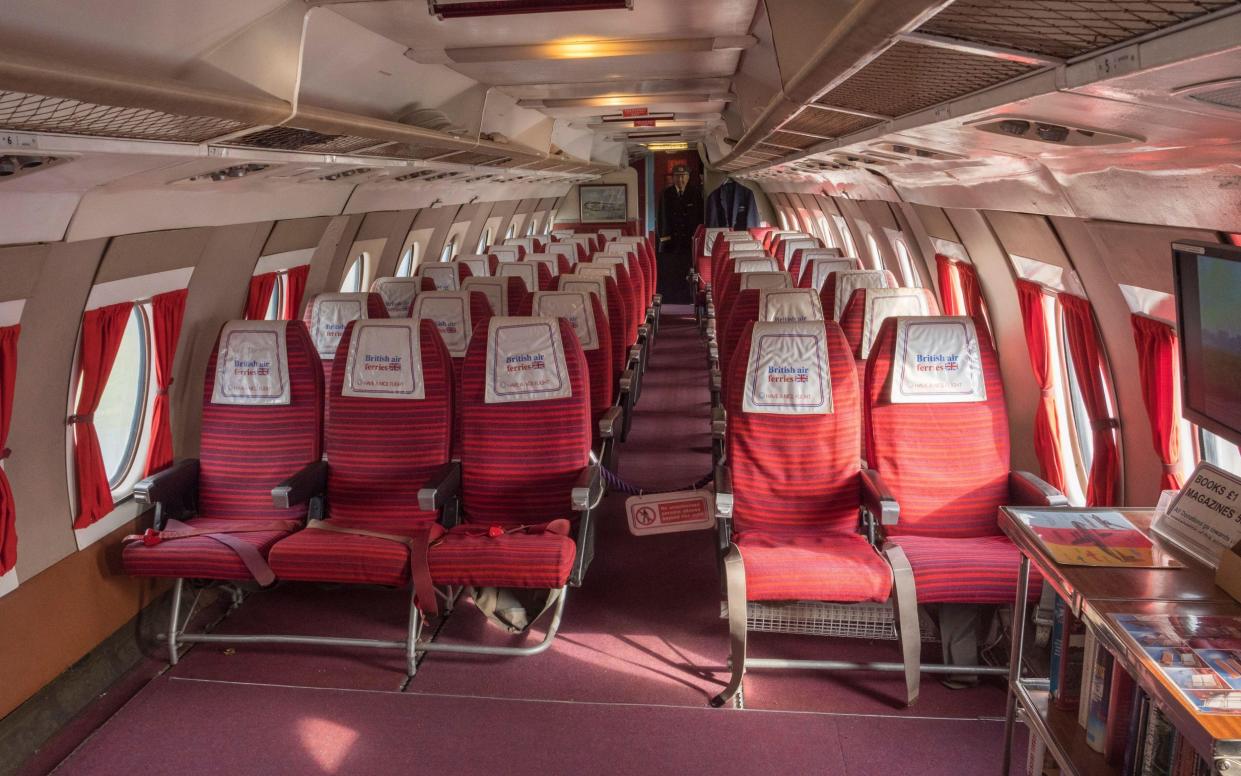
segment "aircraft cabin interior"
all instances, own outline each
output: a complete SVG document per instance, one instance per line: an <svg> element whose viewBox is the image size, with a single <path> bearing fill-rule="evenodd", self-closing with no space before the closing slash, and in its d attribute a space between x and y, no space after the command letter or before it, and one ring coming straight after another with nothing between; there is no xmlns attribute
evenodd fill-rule
<svg viewBox="0 0 1241 776"><path fill-rule="evenodd" d="M1216 0L0 0L0 776L775 774L966 776L1231 776L1241 761L1241 1Z"/></svg>

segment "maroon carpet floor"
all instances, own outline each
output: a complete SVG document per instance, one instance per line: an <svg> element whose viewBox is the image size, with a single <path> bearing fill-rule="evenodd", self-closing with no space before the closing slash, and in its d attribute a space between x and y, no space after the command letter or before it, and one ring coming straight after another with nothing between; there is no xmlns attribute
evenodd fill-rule
<svg viewBox="0 0 1241 776"><path fill-rule="evenodd" d="M725 685L727 646L712 533L700 532L636 538L624 526L623 495L611 495L601 512L596 556L583 588L570 590L560 635L547 653L526 659L429 654L407 685L402 657L394 652L266 646L197 645L172 671L149 685L61 765L64 774L335 773L753 773L759 771L854 774L991 774L999 767L1004 693L998 681L955 692L926 677L917 706L903 706L903 680L899 674L753 671L747 677L745 711L708 709L707 700ZM704 351L690 317L665 317L628 442L621 447L620 475L638 486L655 490L688 486L711 468ZM402 638L407 594L385 590L289 585L253 596L218 626L217 633L274 632ZM755 634L751 639L752 655L898 661L896 642ZM490 626L470 605L462 605L441 627L436 640L509 644L542 636L510 637Z"/></svg>

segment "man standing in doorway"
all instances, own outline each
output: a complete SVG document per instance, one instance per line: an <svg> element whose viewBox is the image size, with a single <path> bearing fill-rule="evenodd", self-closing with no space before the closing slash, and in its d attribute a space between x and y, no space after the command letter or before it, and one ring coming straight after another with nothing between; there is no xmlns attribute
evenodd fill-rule
<svg viewBox="0 0 1241 776"><path fill-rule="evenodd" d="M659 233L660 237L659 260L659 290L665 303L678 304L692 304L688 286L685 281L692 265L692 236L704 217L704 204L702 191L699 187L690 185L690 175L686 166L678 165L673 169L672 184L663 191L660 204Z"/></svg>

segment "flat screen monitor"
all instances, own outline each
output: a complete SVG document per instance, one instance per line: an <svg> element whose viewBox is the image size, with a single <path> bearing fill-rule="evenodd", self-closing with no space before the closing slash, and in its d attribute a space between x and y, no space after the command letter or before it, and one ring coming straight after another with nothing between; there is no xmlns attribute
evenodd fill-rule
<svg viewBox="0 0 1241 776"><path fill-rule="evenodd" d="M1195 241L1173 243L1175 290L1178 314L1183 410L1186 418L1235 444L1241 444L1241 248Z"/></svg>

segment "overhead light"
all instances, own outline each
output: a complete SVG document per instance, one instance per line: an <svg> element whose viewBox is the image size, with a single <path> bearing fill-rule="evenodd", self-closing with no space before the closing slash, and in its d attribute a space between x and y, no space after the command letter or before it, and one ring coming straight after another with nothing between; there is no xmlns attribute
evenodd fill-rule
<svg viewBox="0 0 1241 776"><path fill-rule="evenodd" d="M441 20L463 18L518 14L631 9L633 0L428 0L429 12Z"/></svg>
<svg viewBox="0 0 1241 776"><path fill-rule="evenodd" d="M207 181L218 182L241 178L268 169L272 165L256 163L246 163L232 166L197 175L177 181L186 183Z"/></svg>
<svg viewBox="0 0 1241 776"><path fill-rule="evenodd" d="M654 152L669 151L681 151L688 150L688 142L657 142L645 144L646 149Z"/></svg>
<svg viewBox="0 0 1241 776"><path fill-rule="evenodd" d="M525 108L548 108L613 107L640 106L652 104L683 103L693 103L715 101L731 102L736 96L730 93L700 93L677 93L617 94L578 98L558 98L519 100L517 106Z"/></svg>
<svg viewBox="0 0 1241 776"><path fill-rule="evenodd" d="M626 116L622 114L608 114L601 117L602 123L626 123L642 121L670 121L675 120L677 114L670 112L660 112L656 113L650 113L638 116Z"/></svg>

